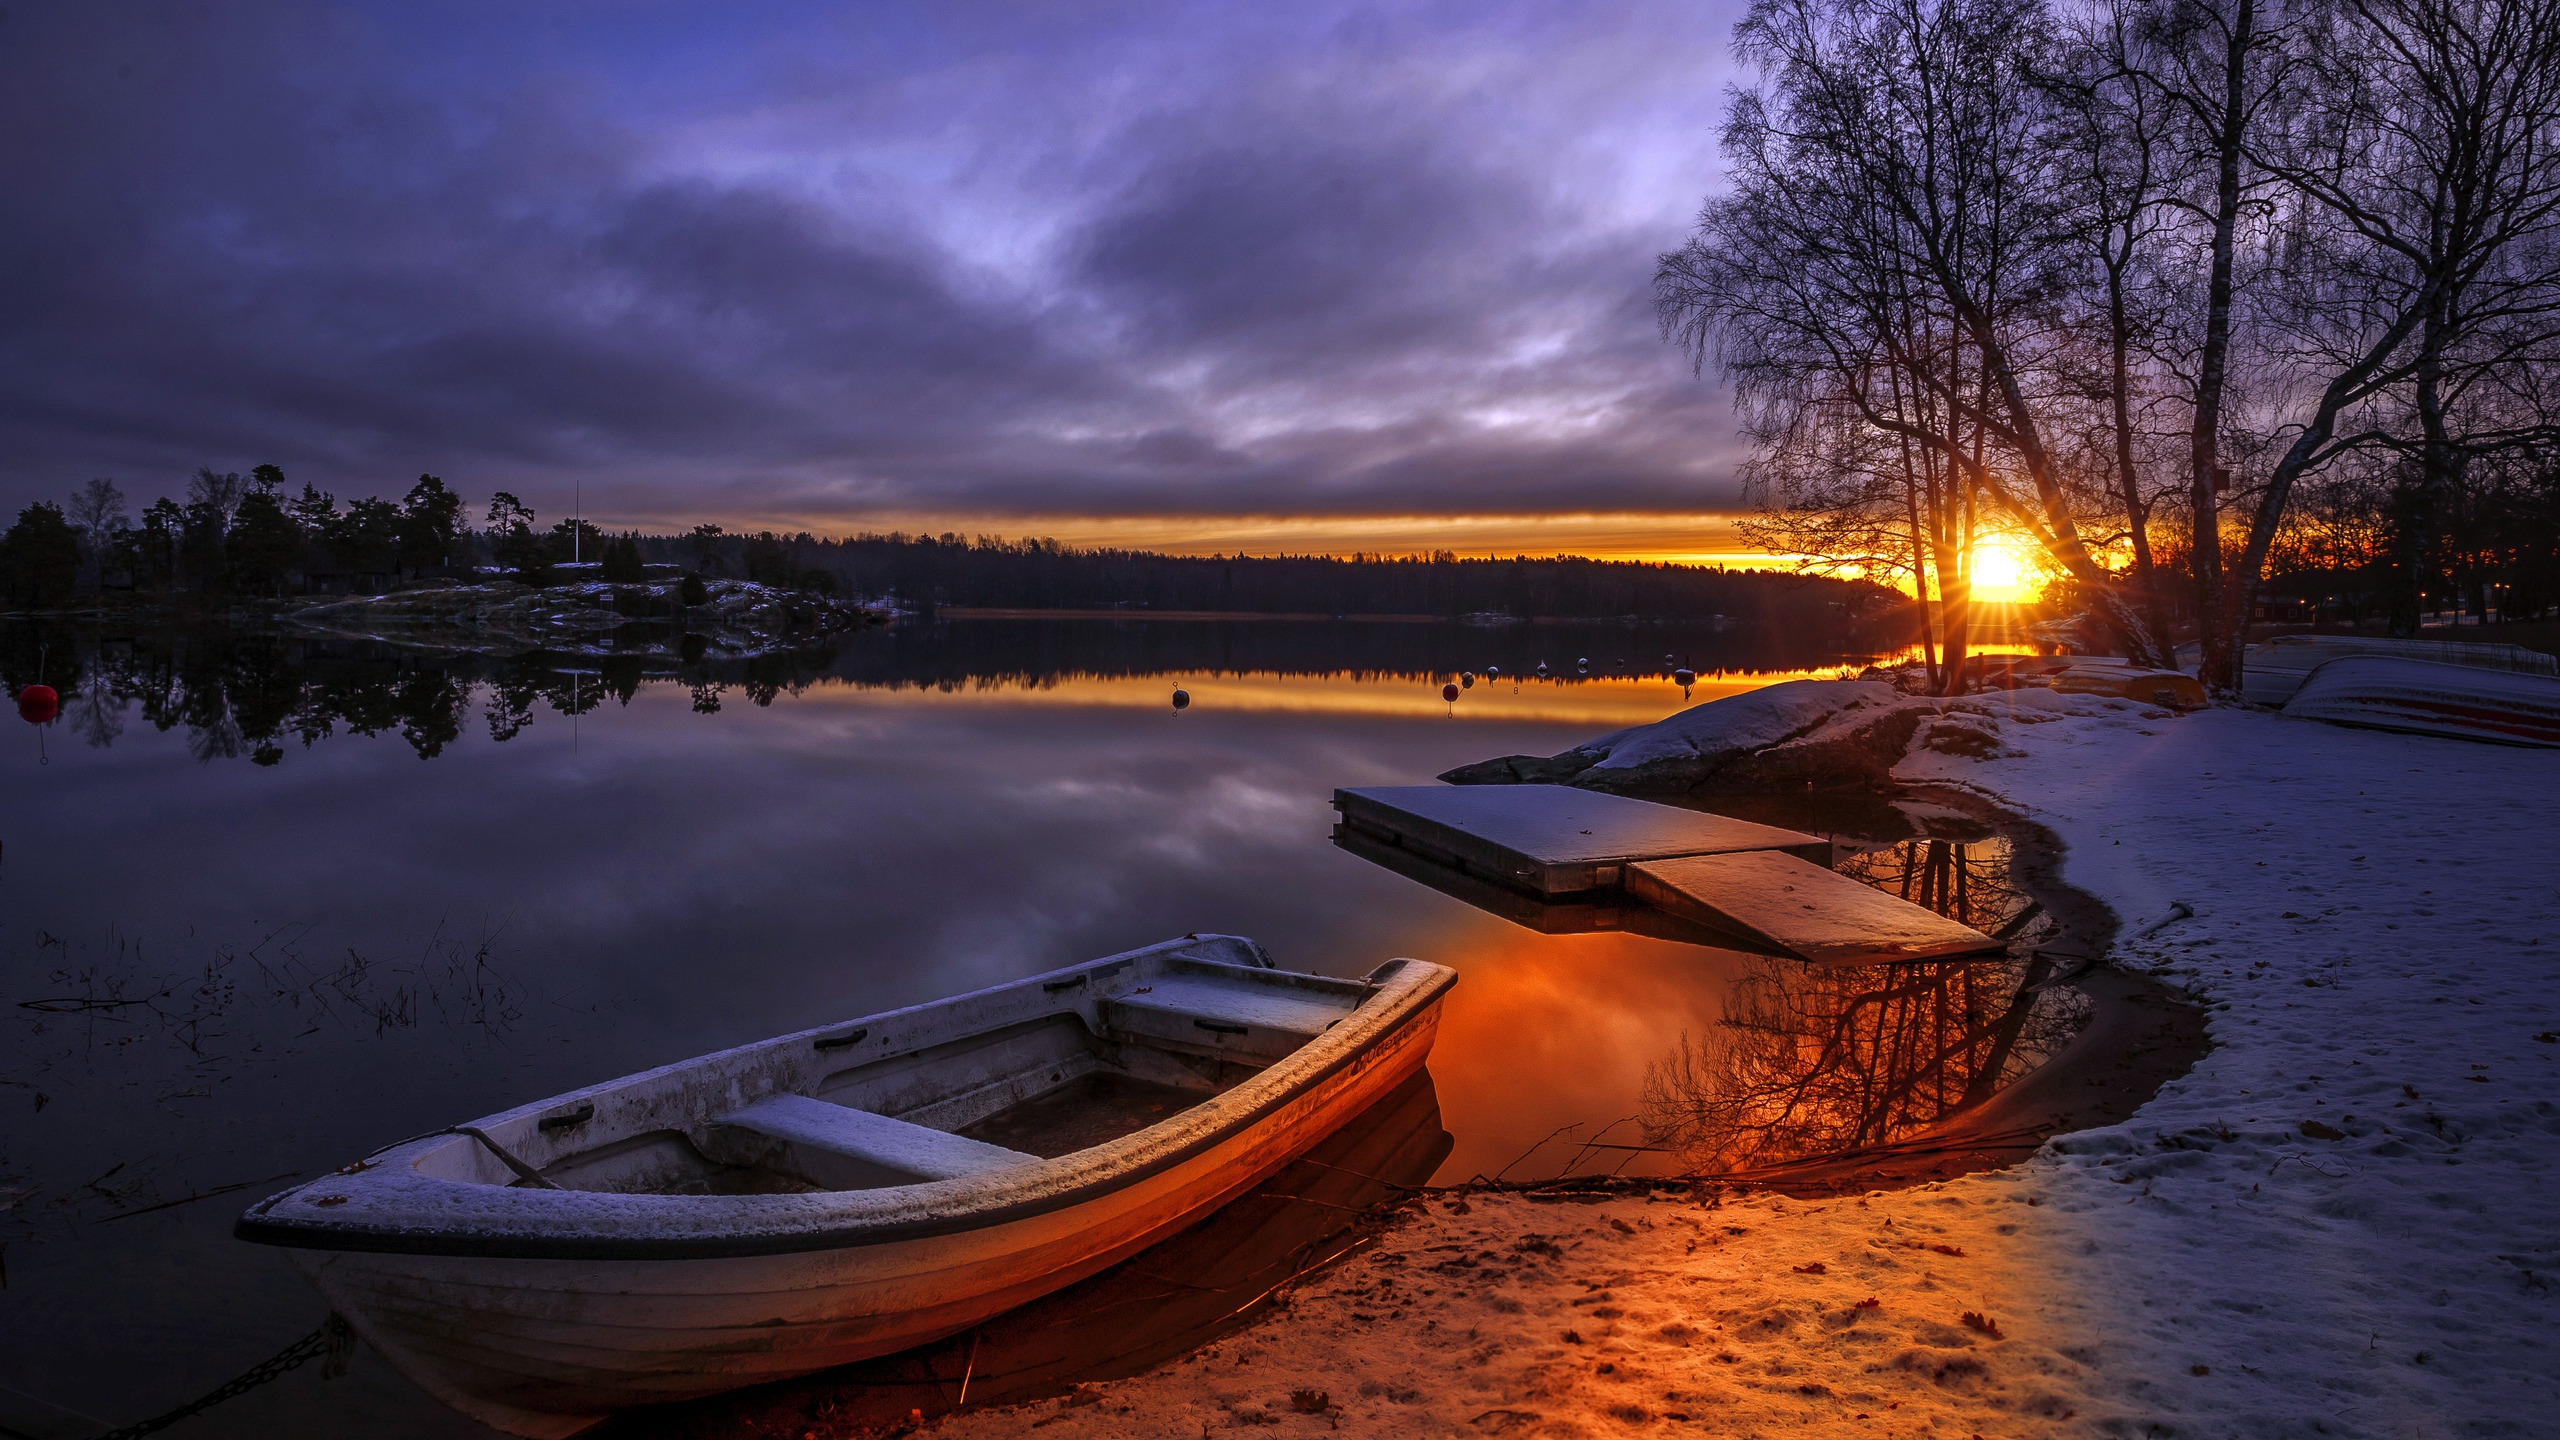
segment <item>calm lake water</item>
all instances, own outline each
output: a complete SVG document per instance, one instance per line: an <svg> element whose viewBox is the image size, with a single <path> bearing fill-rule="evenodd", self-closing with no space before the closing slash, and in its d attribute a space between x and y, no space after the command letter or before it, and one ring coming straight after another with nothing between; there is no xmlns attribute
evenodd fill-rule
<svg viewBox="0 0 2560 1440"><path fill-rule="evenodd" d="M1925 1104L1887 1115L1860 1101L1923 1009L1973 1025L2004 1003L1992 970L1950 977L1917 1009L1865 980L1632 933L1542 934L1347 854L1330 842L1333 787L1414 782L1488 755L1549 752L1681 706L1666 654L1707 673L1692 701L1854 662L1755 638L1653 628L976 620L866 632L831 655L693 664L631 656L429 657L379 647L0 629L0 664L12 689L44 674L65 696L60 722L9 726L0 770L0 1426L40 1435L132 1420L195 1396L312 1328L323 1308L281 1253L228 1238L247 1202L395 1140L590 1081L776 1033L937 997L1197 930L1253 935L1284 965L1350 975L1407 954L1461 969L1431 1068L1448 1178L1681 1163L1659 1153L1578 1147L1640 1143L1647 1071L1720 1034L1728 1090L1784 1080L1791 1102L1745 1101L1687 1137L1735 1160L1871 1141L1932 1118ZM306 1369L175 1434L481 1435L366 1356L341 1380ZM1904 840L1860 862L1876 881L1910 892L1966 879L1974 918L1998 918L2000 846ZM1892 839L1892 818L1756 815ZM1834 1101L1801 1083L1827 1029ZM1480 677L1452 706L1439 687L1462 668Z"/></svg>

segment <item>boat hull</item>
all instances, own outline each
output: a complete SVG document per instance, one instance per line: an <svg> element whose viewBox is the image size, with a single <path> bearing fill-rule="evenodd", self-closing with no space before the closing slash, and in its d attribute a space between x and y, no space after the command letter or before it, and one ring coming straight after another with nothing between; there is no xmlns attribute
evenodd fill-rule
<svg viewBox="0 0 2560 1440"><path fill-rule="evenodd" d="M2311 674L2282 708L2286 716L2349 726L2503 744L2547 748L2560 747L2560 678L2364 654L2332 660Z"/></svg>
<svg viewBox="0 0 2560 1440"><path fill-rule="evenodd" d="M1385 1096L1423 1067L1437 1032L1436 1003L1241 1130L1167 1168L1069 1205L974 1228L787 1253L672 1259L530 1258L302 1250L296 1258L336 1310L401 1372L452 1407L511 1434L542 1438L573 1435L620 1408L692 1398L878 1356L944 1337L1090 1275L1179 1231L1266 1178Z"/></svg>

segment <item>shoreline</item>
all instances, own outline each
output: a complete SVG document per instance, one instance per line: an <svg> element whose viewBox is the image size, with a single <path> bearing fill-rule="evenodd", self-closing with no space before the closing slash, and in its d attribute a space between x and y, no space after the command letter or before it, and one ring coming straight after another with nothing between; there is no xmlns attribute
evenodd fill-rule
<svg viewBox="0 0 2560 1440"><path fill-rule="evenodd" d="M895 1358L894 1400L879 1392L885 1361L620 1419L606 1429L632 1438L767 1437L831 1440L914 1431L997 1437L1062 1426L1061 1437L1153 1430L1167 1402L1183 1411L1175 1434L1195 1426L1340 1425L1348 1401L1371 1400L1359 1429L1384 1434L1478 1433L1579 1436L1585 1430L1496 1405L1466 1414L1394 1415L1433 1393L1430 1382L1362 1381L1357 1398L1318 1385L1291 1385L1286 1403L1240 1408L1235 1392L1213 1387L1205 1410L1200 1389L1222 1359L1241 1369L1278 1353L1313 1372L1415 1315L1373 1301L1417 1260L1452 1274L1439 1254L1488 1240L1452 1278L1499 1284L1537 1281L1599 1240L1631 1241L1683 1224L1712 1239L1704 1214L1762 1216L1726 1238L1753 1233L1802 1202L1916 1203L1950 1181L2014 1172L2057 1136L2124 1121L2205 1053L2205 1013L2161 980L2099 964L2064 970L2027 983L2066 986L2088 997L2090 1013L2064 1048L1975 1104L1885 1145L1728 1172L1653 1178L1586 1176L1527 1182L1400 1183L1326 1239L1323 1260L1272 1281L1176 1346L1079 1370L968 1407L951 1384L976 1362L977 1346L955 1339ZM2048 947L2105 955L2122 924L2105 900L2066 881L2063 839L2021 812L1966 789L1918 783L1895 795L1962 812L2008 838L2011 880L2062 924ZM1561 1355L1584 1345L1583 1324L1619 1320L1624 1278L1566 1297ZM1530 1310L1498 1299L1452 1307L1469 1313L1468 1336ZM1655 1405L1634 1423L1617 1407L1604 1417L1618 1424L1689 1420L1692 1412ZM1827 1275L1828 1263L1792 1261L1789 1274ZM1291 1196L1314 1190L1312 1171L1285 1187ZM1422 1318L1424 1337L1437 1335L1444 1321ZM1343 1311L1320 1322L1309 1317L1328 1304ZM1599 1361L1596 1374L1618 1374L1616 1361ZM1147 1271L1148 1254L1120 1268ZM1440 1298L1426 1286L1413 1299Z"/></svg>
<svg viewBox="0 0 2560 1440"><path fill-rule="evenodd" d="M2052 834L2066 882L2120 916L2187 915L2114 938L2106 954L2137 1026L2148 985L2184 987L2213 1046L2124 1118L2056 1135L2016 1163L1949 1176L1860 1191L1858 1168L1786 1191L1630 1180L1610 1189L1425 1192L1381 1219L1367 1248L1299 1284L1255 1323L1180 1360L1058 1400L952 1413L925 1423L955 1440L1055 1429L1054 1440L1270 1427L1276 1434L1483 1435L1562 1440L1639 1433L2004 1437L2236 1434L2533 1434L2560 1401L2549 1355L2560 1196L2550 1184L2560 1085L2560 908L2542 859L2560 831L2547 805L2560 773L2549 753L2346 729L2228 709L2180 717L2096 698L2003 707L1981 717L1997 742L1961 754L1915 747L1896 777L1996 802ZM2010 1087L2011 1102L2067 1101L2127 1078L2112 1065L2063 1063Z"/></svg>
<svg viewBox="0 0 2560 1440"><path fill-rule="evenodd" d="M1732 1170L1653 1178L1571 1177L1540 1181L1502 1182L1479 1179L1426 1188L1434 1192L1532 1194L1591 1190L1632 1194L1687 1185L1811 1198L1851 1191L1891 1191L2014 1166L2030 1158L2055 1136L2121 1122L2208 1052L2204 1011L2174 987L2100 961L2026 980L2027 985L2064 987L2088 999L2091 1011L2064 1048L1970 1106L1883 1145ZM2010 875L2021 891L2063 923L2052 945L2102 955L2111 947L2124 922L2101 900L2062 879L2066 848L2050 830L1971 791L1927 784L1902 786L1885 799L1918 800L1961 811L2011 842Z"/></svg>
<svg viewBox="0 0 2560 1440"><path fill-rule="evenodd" d="M1878 1148L1684 1179L1806 1198L1851 1190L1888 1191L2006 1168L2027 1161L2055 1136L2121 1122L2193 1066L2209 1050L2204 1011L2173 987L2099 960L2027 983L2067 987L2088 998L2092 1010L2065 1048L1968 1108ZM2102 900L2061 878L2067 850L2052 831L1973 792L1932 785L1907 785L1894 798L1928 801L1965 812L2012 842L2011 875L2022 891L2063 923L2055 942L2095 956L2109 952L2124 923Z"/></svg>

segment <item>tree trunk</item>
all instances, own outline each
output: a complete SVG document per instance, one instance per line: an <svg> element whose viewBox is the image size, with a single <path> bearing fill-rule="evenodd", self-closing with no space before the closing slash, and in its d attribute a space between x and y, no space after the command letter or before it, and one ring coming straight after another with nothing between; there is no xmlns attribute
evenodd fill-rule
<svg viewBox="0 0 2560 1440"><path fill-rule="evenodd" d="M2216 185L2204 335L2199 357L2190 439L2190 563L2200 635L2200 677L2212 693L2229 699L2240 689L2240 645L2223 619L2230 611L2223 572L2217 483L2220 479L2219 436L2228 371L2235 281L2236 229L2241 210L2241 166L2247 114L2245 74L2255 26L2254 0L2241 0L2225 37L2223 92L2215 135Z"/></svg>
<svg viewBox="0 0 2560 1440"><path fill-rule="evenodd" d="M2108 264L2108 290L2111 351L2111 402L2117 470L2132 553L2132 584L2140 597L2154 633L2166 645L2171 634L2159 592L2147 527L2149 507L2143 498L2134 453L2130 399L2131 379L2131 336L2125 297L2124 268L2130 256Z"/></svg>
<svg viewBox="0 0 2560 1440"><path fill-rule="evenodd" d="M2443 400L2443 347L2450 301L2440 292L2431 310L2414 378L2415 401L2422 429L2418 475L2398 506L2392 549L2388 633L2394 637L2415 638L2419 633L2430 562L2442 510L2459 482L2460 458L2447 430Z"/></svg>

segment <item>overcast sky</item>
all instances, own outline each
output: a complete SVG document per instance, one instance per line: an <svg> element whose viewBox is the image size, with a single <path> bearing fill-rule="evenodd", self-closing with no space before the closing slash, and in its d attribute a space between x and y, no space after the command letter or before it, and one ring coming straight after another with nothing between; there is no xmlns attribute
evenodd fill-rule
<svg viewBox="0 0 2560 1440"><path fill-rule="evenodd" d="M90 1L7 5L0 39L0 499L11 508L109 474L139 501L180 488L191 469L273 463L341 494L396 493L430 470L476 500L503 486L556 515L580 480L591 512L640 524L693 516L856 529L883 515L1345 516L1719 510L1733 504L1728 405L1657 338L1646 296L1654 255L1679 243L1713 176L1733 3L1185 4L388 3L377 6Z"/></svg>

